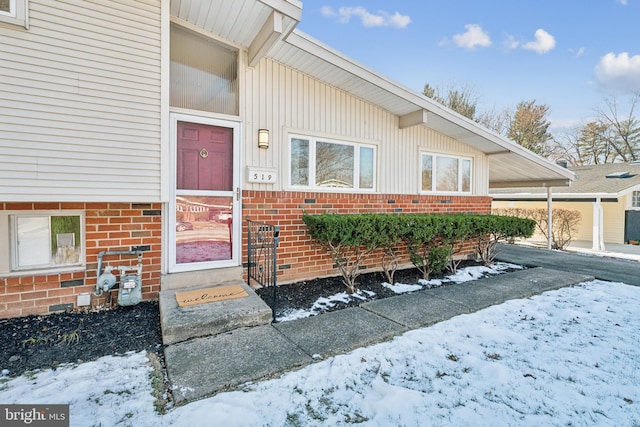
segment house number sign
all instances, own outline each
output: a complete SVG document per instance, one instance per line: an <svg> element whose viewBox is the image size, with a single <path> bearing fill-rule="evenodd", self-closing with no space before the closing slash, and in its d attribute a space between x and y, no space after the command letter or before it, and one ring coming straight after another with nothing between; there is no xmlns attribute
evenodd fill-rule
<svg viewBox="0 0 640 427"><path fill-rule="evenodd" d="M248 167L248 182L253 183L263 183L272 184L277 181L277 172L273 169L259 168L253 167Z"/></svg>

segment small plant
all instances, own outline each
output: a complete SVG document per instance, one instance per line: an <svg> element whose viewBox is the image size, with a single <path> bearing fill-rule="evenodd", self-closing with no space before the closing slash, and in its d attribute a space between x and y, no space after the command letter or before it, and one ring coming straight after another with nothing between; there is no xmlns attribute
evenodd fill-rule
<svg viewBox="0 0 640 427"><path fill-rule="evenodd" d="M507 241L513 238L519 237L531 237L534 231L536 223L530 219L508 216L486 215L471 216L473 234L475 242L475 251L486 267L493 263L496 253L497 244L501 241Z"/></svg>
<svg viewBox="0 0 640 427"><path fill-rule="evenodd" d="M33 337L29 337L29 338L22 341L23 348L24 347L28 347L26 346L34 345L40 342L40 340Z"/></svg>
<svg viewBox="0 0 640 427"><path fill-rule="evenodd" d="M79 329L64 334L63 335L61 339L62 343L69 345L77 343L80 341Z"/></svg>
<svg viewBox="0 0 640 427"><path fill-rule="evenodd" d="M29 337L29 338L22 341L22 343L23 347L24 347L41 344L41 343L48 344L52 343L54 342L54 338L50 335L45 335L47 336L39 337Z"/></svg>
<svg viewBox="0 0 640 427"><path fill-rule="evenodd" d="M38 372L36 371L28 371L26 372L22 375L30 380L35 380L37 377Z"/></svg>
<svg viewBox="0 0 640 427"><path fill-rule="evenodd" d="M446 357L451 361L456 362L458 361L458 357L454 354L450 354Z"/></svg>
<svg viewBox="0 0 640 427"><path fill-rule="evenodd" d="M500 360L501 358L501 356L497 353L488 353L484 352L484 355L488 358L492 360Z"/></svg>
<svg viewBox="0 0 640 427"><path fill-rule="evenodd" d="M383 235L378 228L379 225L374 214L338 215L329 214L317 215L309 215L305 213L302 218L307 227L308 234L329 253L340 272L349 293L357 293L356 280L361 272L364 259L383 244Z"/></svg>
<svg viewBox="0 0 640 427"><path fill-rule="evenodd" d="M579 210L555 208L552 209L552 233L550 237L548 234L548 210L545 208L507 208L503 209L495 209L494 213L500 215L507 215L531 219L535 221L538 232L547 240L551 237L552 245L552 249L563 249L573 240L574 236L578 233L581 219L581 214Z"/></svg>

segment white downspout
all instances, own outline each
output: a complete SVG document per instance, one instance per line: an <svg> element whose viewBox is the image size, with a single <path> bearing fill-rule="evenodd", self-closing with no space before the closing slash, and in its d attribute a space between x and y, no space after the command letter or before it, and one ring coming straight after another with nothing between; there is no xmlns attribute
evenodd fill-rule
<svg viewBox="0 0 640 427"><path fill-rule="evenodd" d="M547 187L547 195L548 223L547 235L548 235L547 249L552 249L553 238L552 234L553 230L553 225L552 202L552 187Z"/></svg>

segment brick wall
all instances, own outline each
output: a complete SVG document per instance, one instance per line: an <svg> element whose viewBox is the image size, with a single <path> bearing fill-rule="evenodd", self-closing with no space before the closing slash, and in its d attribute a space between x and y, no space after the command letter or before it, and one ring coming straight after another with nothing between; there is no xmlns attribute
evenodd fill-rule
<svg viewBox="0 0 640 427"><path fill-rule="evenodd" d="M0 210L6 211L71 210L85 212L85 234L86 268L81 267L57 273L40 274L24 273L0 276L0 318L5 318L61 311L75 306L78 294L90 292L92 306L106 303L107 293L99 298L93 295L97 278L98 253L102 251L119 251L130 250L132 246L149 246L150 250L143 254L143 268L142 287L143 299L156 299L160 288L161 250L161 204L111 203L0 203ZM104 256L102 264L121 265L137 265L137 258L134 254L121 256Z"/></svg>
<svg viewBox="0 0 640 427"><path fill-rule="evenodd" d="M306 227L302 221L303 211L310 214L333 213L341 213L345 214L371 212L404 213L464 213L489 214L491 209L491 198L476 196L434 196L325 193L294 192L243 191L243 214L245 218L278 226L280 227L280 243L277 250L278 264L277 270L278 284L319 277L340 275L329 255L306 235ZM377 269L380 264L380 254L375 254L364 262L368 268ZM243 228L243 249L247 247L247 231L244 223ZM245 250L243 262L247 263Z"/></svg>

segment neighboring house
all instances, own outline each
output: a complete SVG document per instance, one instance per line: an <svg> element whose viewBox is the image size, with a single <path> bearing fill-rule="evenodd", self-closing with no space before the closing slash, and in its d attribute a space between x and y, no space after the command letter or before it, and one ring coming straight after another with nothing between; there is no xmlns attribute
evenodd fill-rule
<svg viewBox="0 0 640 427"><path fill-rule="evenodd" d="M242 277L246 252L246 217L281 227L277 274L280 282L337 274L330 258L305 235L302 212L450 212L489 213L491 207L490 186L568 184L574 174L494 134L416 92L399 85L295 29L301 18L302 3L295 0L148 0L132 1L17 0L0 3L0 274L0 318L62 310L87 303L87 296L95 289L100 252L144 247L142 293L145 299L157 298L160 289L174 289ZM135 264L135 256L113 255L102 260L112 266ZM91 296L91 304L103 303L104 299Z"/></svg>
<svg viewBox="0 0 640 427"><path fill-rule="evenodd" d="M574 209L581 213L581 220L578 232L572 240L585 240L592 241L594 250L603 249L606 243L627 243L631 240L640 240L640 163L615 163L568 168L577 175L570 187L552 189L552 208ZM547 192L545 188L530 188L510 188L494 189L489 192L494 198L492 206L496 208L547 208Z"/></svg>

